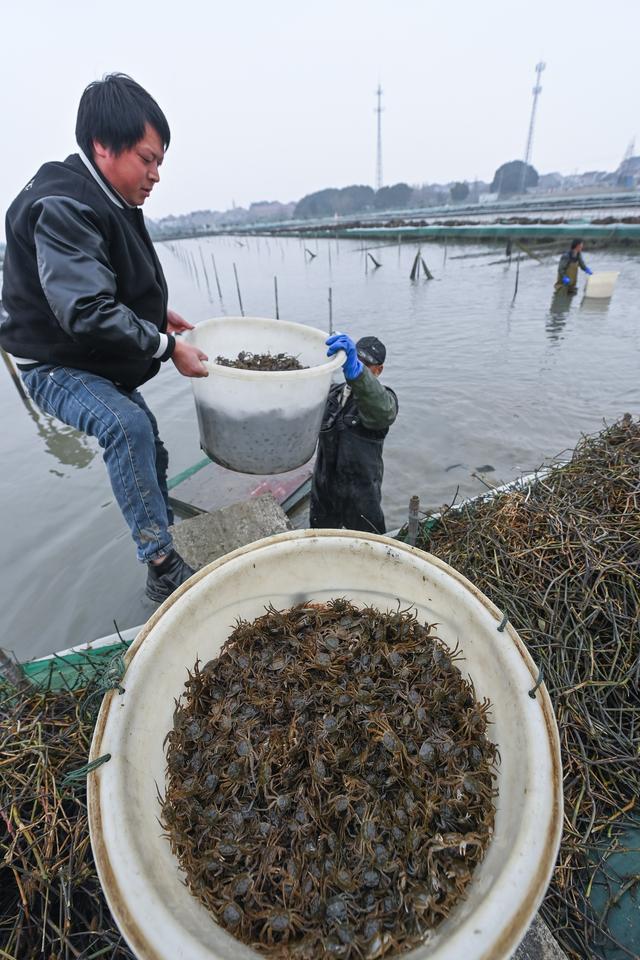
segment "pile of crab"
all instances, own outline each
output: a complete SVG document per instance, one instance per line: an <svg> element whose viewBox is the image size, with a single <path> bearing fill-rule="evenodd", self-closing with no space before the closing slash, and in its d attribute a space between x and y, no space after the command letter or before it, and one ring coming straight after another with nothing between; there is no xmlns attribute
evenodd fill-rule
<svg viewBox="0 0 640 960"><path fill-rule="evenodd" d="M489 702L477 702L472 685L456 667L457 651L451 651L410 611L383 612L338 599L322 605L301 604L284 612L271 608L254 622L239 622L216 659L192 669L168 736L166 789L161 820L193 892L233 936L271 956L371 958L408 950L424 940L462 896L493 834L497 749L487 736Z"/></svg>

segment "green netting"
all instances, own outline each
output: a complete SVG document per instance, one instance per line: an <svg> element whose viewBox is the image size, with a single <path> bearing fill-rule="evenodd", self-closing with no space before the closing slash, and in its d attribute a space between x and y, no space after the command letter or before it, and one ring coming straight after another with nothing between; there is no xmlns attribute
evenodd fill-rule
<svg viewBox="0 0 640 960"><path fill-rule="evenodd" d="M59 655L55 654L51 658L31 661L21 665L23 672L32 683L42 689L53 690L73 690L84 687L103 674L105 670L116 655L125 653L131 643L123 640L99 648Z"/></svg>
<svg viewBox="0 0 640 960"><path fill-rule="evenodd" d="M625 224L601 225L582 223L543 225L545 224L478 224L462 226L445 226L441 225L419 226L353 228L345 230L342 235L355 238L401 238L406 241L413 239L441 238L480 239L536 238L563 237L572 238L578 233L583 239L600 239L612 241L640 241L640 225Z"/></svg>

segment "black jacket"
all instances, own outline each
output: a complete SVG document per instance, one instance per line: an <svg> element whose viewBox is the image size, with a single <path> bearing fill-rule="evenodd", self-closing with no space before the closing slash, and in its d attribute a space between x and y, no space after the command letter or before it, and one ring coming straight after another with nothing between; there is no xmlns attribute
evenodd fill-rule
<svg viewBox="0 0 640 960"><path fill-rule="evenodd" d="M385 522L381 504L381 491L383 475L383 444L389 428L397 416L398 405L395 393L383 384L365 367L358 378L345 384L338 384L331 387L324 413L312 483L310 510L310 524L312 528L344 528L377 533L385 533ZM346 385L350 388L346 402L342 404Z"/></svg>
<svg viewBox="0 0 640 960"><path fill-rule="evenodd" d="M0 326L0 345L17 358L87 370L132 389L157 374L161 359L154 359L163 342L167 323L167 288L162 269L147 231L141 209L127 206L103 180L104 189L77 154L63 161L44 164L11 205L6 216L6 244L2 298L8 317ZM171 355L174 338L169 338L162 360Z"/></svg>

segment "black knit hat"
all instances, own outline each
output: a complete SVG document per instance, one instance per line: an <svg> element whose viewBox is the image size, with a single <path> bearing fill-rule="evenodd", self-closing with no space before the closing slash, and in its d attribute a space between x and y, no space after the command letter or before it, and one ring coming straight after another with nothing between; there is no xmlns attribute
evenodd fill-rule
<svg viewBox="0 0 640 960"><path fill-rule="evenodd" d="M380 365L384 364L386 356L386 349L383 343L377 337L369 336L360 338L356 344L357 354L360 360L367 365Z"/></svg>

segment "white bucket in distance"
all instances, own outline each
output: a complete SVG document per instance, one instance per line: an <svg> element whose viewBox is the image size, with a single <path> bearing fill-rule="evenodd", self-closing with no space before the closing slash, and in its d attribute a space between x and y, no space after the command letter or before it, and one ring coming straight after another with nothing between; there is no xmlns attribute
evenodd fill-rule
<svg viewBox="0 0 640 960"><path fill-rule="evenodd" d="M594 273L587 277L584 296L590 298L609 298L612 296L619 273L615 271Z"/></svg>
<svg viewBox="0 0 640 960"><path fill-rule="evenodd" d="M332 377L345 360L344 351L328 359L326 343L327 333L305 325L272 319L245 317L229 317L204 321L186 335L187 341L201 349L209 356L207 378L191 379L199 426L201 448L212 460L231 470L252 474L276 474L294 469L309 461L314 452ZM215 362L217 356L235 360L241 351L276 354L283 353L296 357L307 369L288 371L253 371L224 366Z"/></svg>
<svg viewBox="0 0 640 960"><path fill-rule="evenodd" d="M92 741L91 760L108 753L112 758L88 775L88 799L91 839L99 876L112 914L138 960L255 960L259 955L218 926L206 908L190 893L157 819L160 813L157 789L164 793L165 763L163 740L173 724L174 700L182 695L187 675L198 657L204 663L216 657L238 618L250 620L263 614L268 603L282 609L303 601L324 601L340 596L385 610L414 606L420 620L438 624L436 634L452 649L458 642L464 657L458 667L473 680L477 698L489 697L492 703L488 735L499 747L495 832L483 862L476 869L466 897L426 943L405 956L414 960L508 960L526 931L545 893L556 858L562 826L562 781L558 735L550 699L543 685L530 697L539 672L510 623L501 630L502 613L467 580L438 558L385 537L347 531L305 531L271 537L237 550L202 569L166 601L144 627L127 654L122 695L116 689L105 696Z"/></svg>

